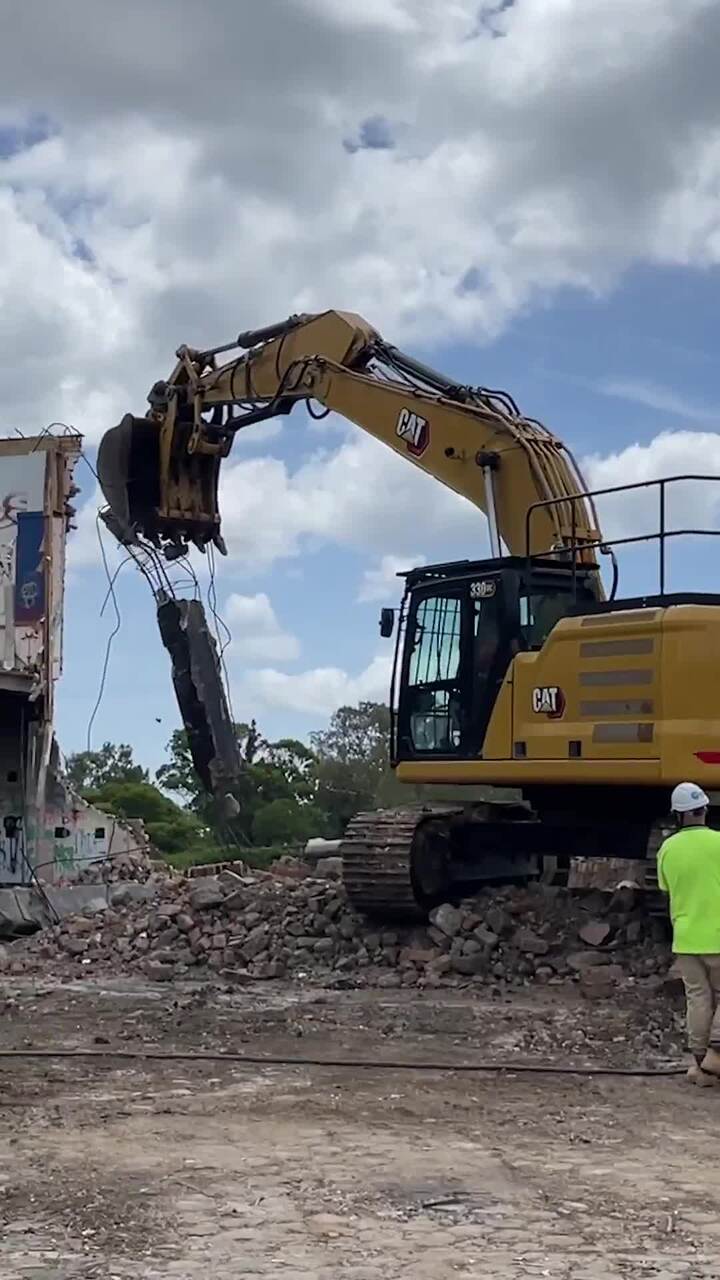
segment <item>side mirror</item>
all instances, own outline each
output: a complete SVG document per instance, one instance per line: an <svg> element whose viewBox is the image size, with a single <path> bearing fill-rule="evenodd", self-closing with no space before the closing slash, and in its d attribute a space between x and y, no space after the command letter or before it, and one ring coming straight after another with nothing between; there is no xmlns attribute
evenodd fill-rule
<svg viewBox="0 0 720 1280"><path fill-rule="evenodd" d="M383 608L381 611L379 625L381 637L386 639L391 637L394 629L395 611L393 608Z"/></svg>

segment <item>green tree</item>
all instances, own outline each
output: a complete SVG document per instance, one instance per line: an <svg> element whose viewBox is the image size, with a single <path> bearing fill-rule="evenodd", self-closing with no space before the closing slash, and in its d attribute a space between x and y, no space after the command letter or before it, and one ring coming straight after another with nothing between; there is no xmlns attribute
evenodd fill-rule
<svg viewBox="0 0 720 1280"><path fill-rule="evenodd" d="M177 805L156 786L146 781L109 781L99 788L86 792L86 798L93 804L121 818L130 819L141 819L151 841L160 852L166 854L177 853L192 846L208 841L208 833L195 815Z"/></svg>
<svg viewBox="0 0 720 1280"><path fill-rule="evenodd" d="M389 786L392 778L389 762L390 712L385 704L366 701L355 707L345 706L338 709L331 718L327 729L313 733L310 738L317 758L317 804L330 815L333 833L340 835L354 813L376 806L383 783Z"/></svg>
<svg viewBox="0 0 720 1280"><path fill-rule="evenodd" d="M77 791L83 794L86 790L100 788L111 782L147 782L149 777L148 771L134 762L132 746L125 744L116 745L106 741L99 750L78 752L70 755L66 762L66 775L70 785Z"/></svg>
<svg viewBox="0 0 720 1280"><path fill-rule="evenodd" d="M301 845L314 836L325 836L330 830L330 820L325 812L312 803L300 804L292 797L274 799L258 809L253 820L253 833L254 843L259 846L282 845Z"/></svg>
<svg viewBox="0 0 720 1280"><path fill-rule="evenodd" d="M291 738L270 743L262 737L254 720L247 724L237 724L236 729L243 767L234 790L241 812L230 820L221 815L212 797L208 796L194 770L185 731L177 730L168 744L169 761L157 771L156 778L159 786L180 796L191 811L211 830L220 843L250 845L255 844L298 843L309 837L304 834L322 834L327 827L327 817L312 804L318 789L315 754L308 746Z"/></svg>

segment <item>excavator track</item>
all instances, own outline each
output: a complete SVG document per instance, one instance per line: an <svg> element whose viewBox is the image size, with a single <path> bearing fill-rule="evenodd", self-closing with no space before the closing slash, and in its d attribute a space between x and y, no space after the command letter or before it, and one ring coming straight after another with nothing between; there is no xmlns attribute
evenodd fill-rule
<svg viewBox="0 0 720 1280"><path fill-rule="evenodd" d="M423 919L427 913L427 905L419 896L418 868L416 864L419 843L418 836L420 828L432 826L442 839L443 828L454 815L462 812L460 808L443 806L381 810L357 814L349 823L340 848L343 864L343 881L349 898L357 910L372 917L399 919Z"/></svg>

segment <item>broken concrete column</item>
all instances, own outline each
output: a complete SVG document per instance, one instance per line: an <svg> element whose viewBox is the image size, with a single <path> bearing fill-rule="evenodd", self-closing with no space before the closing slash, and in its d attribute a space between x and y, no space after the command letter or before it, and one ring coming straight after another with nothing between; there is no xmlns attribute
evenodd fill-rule
<svg viewBox="0 0 720 1280"><path fill-rule="evenodd" d="M216 644L210 632L202 603L197 600L167 599L158 606L157 615L162 640L171 657L173 685L187 736L194 767L204 787L226 810L234 796L242 766L234 727L228 706Z"/></svg>

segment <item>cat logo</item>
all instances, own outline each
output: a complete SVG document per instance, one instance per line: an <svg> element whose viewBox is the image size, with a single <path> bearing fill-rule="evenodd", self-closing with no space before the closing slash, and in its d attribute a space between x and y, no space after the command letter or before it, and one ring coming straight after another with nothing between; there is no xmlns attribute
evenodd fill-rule
<svg viewBox="0 0 720 1280"><path fill-rule="evenodd" d="M565 710L565 700L562 690L556 686L548 687L535 687L532 692L532 709L535 714L546 715L551 718L560 718Z"/></svg>
<svg viewBox="0 0 720 1280"><path fill-rule="evenodd" d="M421 456L429 445L430 429L428 420L405 407L400 410L397 420L396 431L397 436L405 442L408 452L415 457Z"/></svg>

